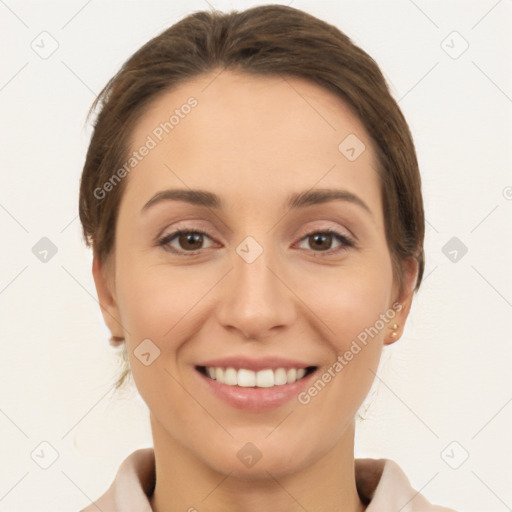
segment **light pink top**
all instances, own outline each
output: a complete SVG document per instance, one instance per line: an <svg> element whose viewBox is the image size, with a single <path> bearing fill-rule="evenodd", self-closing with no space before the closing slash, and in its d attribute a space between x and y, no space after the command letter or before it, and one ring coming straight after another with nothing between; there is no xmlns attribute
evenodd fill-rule
<svg viewBox="0 0 512 512"><path fill-rule="evenodd" d="M421 494L412 488L408 479L397 463L390 459L355 458L355 472L357 489L363 501L369 502L365 512L457 512L452 509L430 504ZM147 448L134 451L121 464L114 480L109 488L97 501L79 512L86 512L147 512L152 511L148 497L152 495L155 483L155 461L153 448Z"/></svg>

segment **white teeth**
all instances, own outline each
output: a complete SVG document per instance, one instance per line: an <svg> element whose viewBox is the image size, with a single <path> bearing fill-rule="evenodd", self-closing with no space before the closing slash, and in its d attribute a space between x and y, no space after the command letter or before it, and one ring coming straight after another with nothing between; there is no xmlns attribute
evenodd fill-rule
<svg viewBox="0 0 512 512"><path fill-rule="evenodd" d="M256 376L255 372L245 369L239 369L237 375L237 385L243 387L254 387L256 384ZM227 383L222 381L220 382Z"/></svg>
<svg viewBox="0 0 512 512"><path fill-rule="evenodd" d="M259 371L256 374L256 386L259 387L273 387L274 385L274 374L273 370L269 369L265 370Z"/></svg>
<svg viewBox="0 0 512 512"><path fill-rule="evenodd" d="M224 373L224 382L229 385L237 385L237 371L233 368L227 368Z"/></svg>
<svg viewBox="0 0 512 512"><path fill-rule="evenodd" d="M279 368L275 370L267 369L256 372L246 369L239 369L238 371L231 367L225 369L218 367L206 367L206 372L209 377L222 383L227 385L245 387L269 387L278 386L286 384L290 384L304 377L307 369L303 368L298 369L292 368L288 370L284 368Z"/></svg>
<svg viewBox="0 0 512 512"><path fill-rule="evenodd" d="M305 375L306 371L307 370L303 368L296 370L296 380L300 380Z"/></svg>
<svg viewBox="0 0 512 512"><path fill-rule="evenodd" d="M285 369L284 368L280 368L274 371L274 385L282 385L287 384L287 374Z"/></svg>

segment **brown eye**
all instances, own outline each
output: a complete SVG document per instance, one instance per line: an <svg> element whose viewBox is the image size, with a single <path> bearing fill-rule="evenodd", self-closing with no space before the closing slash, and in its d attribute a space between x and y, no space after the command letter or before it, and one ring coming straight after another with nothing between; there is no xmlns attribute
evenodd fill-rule
<svg viewBox="0 0 512 512"><path fill-rule="evenodd" d="M194 232L187 232L179 234L178 238L178 242L181 248L185 249L189 249L193 251L201 248L202 240L202 234Z"/></svg>
<svg viewBox="0 0 512 512"><path fill-rule="evenodd" d="M331 248L333 235L327 234L313 234L308 237L310 241L311 247L327 250Z"/></svg>
<svg viewBox="0 0 512 512"><path fill-rule="evenodd" d="M349 248L354 246L354 243L346 236L334 230L312 232L306 235L302 240L306 241L308 248L312 248L313 252L322 253L334 253L346 250ZM340 245L338 248L331 249L333 239L337 240Z"/></svg>
<svg viewBox="0 0 512 512"><path fill-rule="evenodd" d="M158 241L158 245L163 247L165 250L176 253L187 254L185 253L193 254L203 248L204 241L204 237L210 238L208 234L202 231L194 230L180 229L163 237L163 238ZM178 247L170 245L173 242L177 242Z"/></svg>
<svg viewBox="0 0 512 512"><path fill-rule="evenodd" d="M166 235L158 241L158 245L163 247L167 251L181 255L195 255L203 249L203 245L206 238L211 240L211 237L206 233L200 230L182 228ZM354 242L346 236L334 230L329 229L322 231L316 231L305 235L300 242L306 241L307 245L306 249L310 252L328 255L348 250L349 248L354 246ZM339 247L332 249L333 239L339 243Z"/></svg>

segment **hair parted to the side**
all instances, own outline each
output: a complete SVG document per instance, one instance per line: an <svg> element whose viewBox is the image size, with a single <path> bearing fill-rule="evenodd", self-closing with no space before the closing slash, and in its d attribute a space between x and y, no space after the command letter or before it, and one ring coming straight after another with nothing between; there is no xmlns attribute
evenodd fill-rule
<svg viewBox="0 0 512 512"><path fill-rule="evenodd" d="M145 44L129 58L103 89L93 103L89 112L98 111L80 182L79 213L86 245L91 247L102 263L106 265L113 254L117 214L126 179L121 180L104 198L98 199L94 194L127 159L130 134L145 108L161 94L201 75L217 70L227 69L251 74L302 78L313 82L340 97L358 117L371 137L378 161L386 235L393 265L393 275L401 291L404 284L404 261L411 257L418 261L418 274L414 290L418 291L425 267L423 245L425 226L420 174L413 140L407 123L397 103L391 95L383 75L375 61L336 27L298 9L280 5L264 5L245 10L226 13L214 10L196 12L187 16ZM130 371L127 363L115 387L122 385Z"/></svg>

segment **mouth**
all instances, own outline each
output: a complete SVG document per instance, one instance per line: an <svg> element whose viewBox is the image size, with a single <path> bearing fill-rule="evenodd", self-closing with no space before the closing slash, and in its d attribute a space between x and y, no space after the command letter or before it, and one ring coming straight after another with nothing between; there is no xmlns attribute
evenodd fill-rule
<svg viewBox="0 0 512 512"><path fill-rule="evenodd" d="M233 408L248 411L261 412L278 407L298 398L300 393L311 383L318 371L318 366L309 366L300 368L264 368L258 371L242 368L197 365L194 373L198 376L199 386L203 386L204 391L215 400L219 400Z"/></svg>
<svg viewBox="0 0 512 512"><path fill-rule="evenodd" d="M306 378L316 370L317 366L310 366L303 368L285 368L283 367L275 369L270 368L257 371L244 368L237 369L230 367L196 366L195 369L205 377L225 385L247 388L269 388L291 384Z"/></svg>

